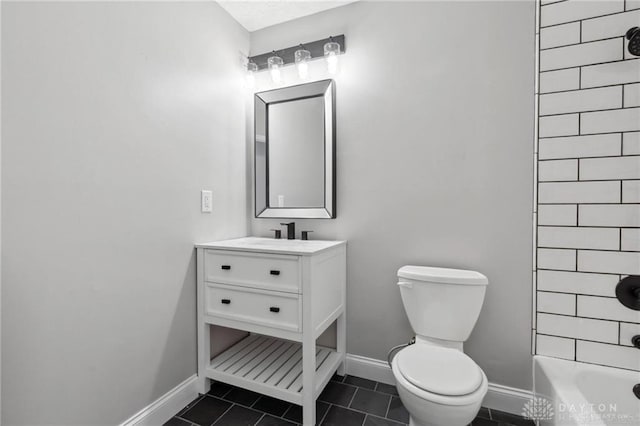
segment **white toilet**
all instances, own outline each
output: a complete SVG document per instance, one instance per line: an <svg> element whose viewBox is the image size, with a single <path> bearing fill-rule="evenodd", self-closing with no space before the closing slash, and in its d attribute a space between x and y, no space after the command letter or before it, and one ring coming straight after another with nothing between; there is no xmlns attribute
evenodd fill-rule
<svg viewBox="0 0 640 426"><path fill-rule="evenodd" d="M400 292L407 316L416 335L416 343L399 351L393 359L392 368L400 398L410 415L410 426L460 426L470 424L477 414L488 388L487 377L477 364L463 352L463 342L467 340L476 322L481 309L488 280L484 275L473 271L417 266L403 266L398 272Z"/></svg>

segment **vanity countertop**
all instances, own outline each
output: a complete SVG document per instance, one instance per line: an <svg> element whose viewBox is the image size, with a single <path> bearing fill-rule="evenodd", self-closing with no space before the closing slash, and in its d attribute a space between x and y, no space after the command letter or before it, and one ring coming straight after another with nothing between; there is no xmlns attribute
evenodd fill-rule
<svg viewBox="0 0 640 426"><path fill-rule="evenodd" d="M257 251L267 253L302 255L310 255L347 243L343 241L302 240L292 240L257 237L244 237L235 239L196 244L196 248L203 248L218 249L234 251Z"/></svg>

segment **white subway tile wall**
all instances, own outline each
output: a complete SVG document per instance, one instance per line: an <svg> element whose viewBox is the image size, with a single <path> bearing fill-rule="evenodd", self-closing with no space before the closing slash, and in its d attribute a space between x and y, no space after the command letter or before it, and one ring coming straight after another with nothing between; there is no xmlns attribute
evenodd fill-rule
<svg viewBox="0 0 640 426"><path fill-rule="evenodd" d="M564 338L553 336L549 336L538 334L536 343L537 353L542 355L573 360L575 359L575 341L572 339Z"/></svg>
<svg viewBox="0 0 640 426"><path fill-rule="evenodd" d="M548 225L571 226L577 226L577 205L538 205L538 225Z"/></svg>
<svg viewBox="0 0 640 426"><path fill-rule="evenodd" d="M581 250L577 252L577 271L605 273L618 273L624 275L640 275L640 253L636 252L611 251Z"/></svg>
<svg viewBox="0 0 640 426"><path fill-rule="evenodd" d="M571 294L557 293L545 292L539 291L537 294L538 312L554 313L568 315L575 315L576 311L576 296Z"/></svg>
<svg viewBox="0 0 640 426"><path fill-rule="evenodd" d="M576 271L577 255L576 250L552 249L538 248L537 253L537 260L538 268L556 270Z"/></svg>
<svg viewBox="0 0 640 426"><path fill-rule="evenodd" d="M620 134L610 134L579 136L555 138L547 138L539 140L539 159L583 158L594 157L617 156L621 154L621 145L622 139ZM633 153L635 148L633 137L628 137L629 141L625 140L626 148L629 153ZM625 136L629 135L640 134L640 133L626 133Z"/></svg>
<svg viewBox="0 0 640 426"><path fill-rule="evenodd" d="M624 107L627 108L632 107L636 107L640 106L640 82L635 84L629 84L624 86ZM640 23L640 18L638 20Z"/></svg>
<svg viewBox="0 0 640 426"><path fill-rule="evenodd" d="M640 74L640 59L613 62L580 68L580 88L588 88L593 87L637 82Z"/></svg>
<svg viewBox="0 0 640 426"><path fill-rule="evenodd" d="M554 26L541 29L540 34L540 48L544 49L580 43L580 22L573 22L571 23Z"/></svg>
<svg viewBox="0 0 640 426"><path fill-rule="evenodd" d="M570 90L579 89L580 75L580 68L570 68L562 70L551 71L540 73L540 79L539 81L541 93L554 92L566 90Z"/></svg>
<svg viewBox="0 0 640 426"><path fill-rule="evenodd" d="M561 136L578 135L579 129L579 114L572 114L570 115L547 116L539 118L539 129L540 137L548 137Z"/></svg>
<svg viewBox="0 0 640 426"><path fill-rule="evenodd" d="M540 96L540 108L539 112L541 116L548 115L578 112L612 109L618 109L622 107L622 86L609 87L579 90L545 94Z"/></svg>
<svg viewBox="0 0 640 426"><path fill-rule="evenodd" d="M632 347L627 347L619 345L614 345L578 340L576 347L576 354L577 360L590 363L607 365L620 368L635 370L640 370L640 357L638 357L637 349Z"/></svg>
<svg viewBox="0 0 640 426"><path fill-rule="evenodd" d="M535 288L535 353L543 355L640 371L640 358L630 339L640 333L640 312L625 307L615 297L615 288L620 279L628 275L640 275L640 59L628 53L625 34L630 27L640 26L640 0L613 0L603 1L566 0L562 1L540 1L538 124L536 207L537 217Z"/></svg>
<svg viewBox="0 0 640 426"><path fill-rule="evenodd" d="M621 229L621 250L626 251L640 251L640 228L633 228L629 229Z"/></svg>
<svg viewBox="0 0 640 426"><path fill-rule="evenodd" d="M633 336L640 334L640 324L622 323L620 325L620 344L627 346L633 346L632 340Z"/></svg>
<svg viewBox="0 0 640 426"><path fill-rule="evenodd" d="M544 204L588 203L615 203L620 201L620 181L595 181L593 182L548 182L540 183L538 187L539 203Z"/></svg>
<svg viewBox="0 0 640 426"><path fill-rule="evenodd" d="M538 290L561 292L564 293L594 295L599 296L615 297L615 287L620 278L618 274L603 274L576 272L570 272L554 270L537 270Z"/></svg>
<svg viewBox="0 0 640 426"><path fill-rule="evenodd" d="M617 344L619 340L619 323L612 321L600 320L573 316L549 314L539 312L537 316L537 329L539 333L549 335L587 340Z"/></svg>
<svg viewBox="0 0 640 426"><path fill-rule="evenodd" d="M638 9L640 8L640 0L626 0L625 5L625 10L629 10Z"/></svg>
<svg viewBox="0 0 640 426"><path fill-rule="evenodd" d="M538 226L538 247L561 248L590 249L617 250L620 245L620 241L619 237L620 233L618 229L610 228L567 227L552 227Z"/></svg>
<svg viewBox="0 0 640 426"><path fill-rule="evenodd" d="M601 180L640 179L640 156L627 156L625 157L594 158L580 159L580 180Z"/></svg>
<svg viewBox="0 0 640 426"><path fill-rule="evenodd" d="M572 160L557 160L543 161L539 163L538 169L539 181L576 181L578 178L578 160Z"/></svg>
<svg viewBox="0 0 640 426"><path fill-rule="evenodd" d="M622 203L640 203L640 180L631 180L627 181L622 181Z"/></svg>
<svg viewBox="0 0 640 426"><path fill-rule="evenodd" d="M613 227L640 227L640 204L601 204L599 205L580 205L578 215L578 226L599 226L612 227L610 229L617 230Z"/></svg>
<svg viewBox="0 0 640 426"><path fill-rule="evenodd" d="M629 133L623 133L623 155L640 155L640 132L633 132Z"/></svg>

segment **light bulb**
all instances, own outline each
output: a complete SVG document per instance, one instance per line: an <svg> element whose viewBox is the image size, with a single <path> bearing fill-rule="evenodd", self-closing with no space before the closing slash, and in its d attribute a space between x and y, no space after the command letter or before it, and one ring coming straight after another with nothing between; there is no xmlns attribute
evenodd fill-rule
<svg viewBox="0 0 640 426"><path fill-rule="evenodd" d="M279 84L281 81L281 75L280 68L283 66L284 62L282 58L277 56L274 51L274 56L269 57L267 63L268 61L268 66L273 82Z"/></svg>
<svg viewBox="0 0 640 426"><path fill-rule="evenodd" d="M272 68L270 72L273 83L280 84L282 80L281 77L281 73L279 69L280 68Z"/></svg>
<svg viewBox="0 0 640 426"><path fill-rule="evenodd" d="M255 74L258 70L258 65L253 62L249 62L247 65L247 71L245 79L246 79L246 84L248 88L253 88L255 85Z"/></svg>
<svg viewBox="0 0 640 426"><path fill-rule="evenodd" d="M298 74L301 79L307 79L309 75L308 61L311 57L310 51L304 49L301 44L301 49L295 51L294 56Z"/></svg>
<svg viewBox="0 0 640 426"><path fill-rule="evenodd" d="M336 74L338 67L338 56L340 53L340 44L332 40L334 39L330 37L330 41L324 45L324 53L327 63L327 69L330 74Z"/></svg>
<svg viewBox="0 0 640 426"><path fill-rule="evenodd" d="M332 53L333 54L329 54L326 58L327 64L327 69L329 73L333 75L337 73L338 65L338 56Z"/></svg>
<svg viewBox="0 0 640 426"><path fill-rule="evenodd" d="M308 64L305 62L306 63L301 63L297 65L298 74L300 79L307 79L309 76Z"/></svg>

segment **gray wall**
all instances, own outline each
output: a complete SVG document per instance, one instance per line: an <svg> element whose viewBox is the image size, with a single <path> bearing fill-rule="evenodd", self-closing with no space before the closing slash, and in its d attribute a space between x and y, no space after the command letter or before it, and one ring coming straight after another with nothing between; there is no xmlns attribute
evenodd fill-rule
<svg viewBox="0 0 640 426"><path fill-rule="evenodd" d="M196 372L195 289L195 263L192 242L238 236L246 234L245 124L240 53L248 51L249 35L215 3L2 3L2 247L2 370L3 424L118 424ZM199 193L204 187L214 190L214 213L200 214Z"/></svg>
<svg viewBox="0 0 640 426"><path fill-rule="evenodd" d="M475 269L486 274L491 280L480 319L465 349L480 364L492 382L527 389L531 389L532 164L534 121L534 2L360 2L251 33L253 55L335 34L346 34L348 53L341 58L341 71L337 78L337 220L298 220L298 229L314 229L314 239L348 239L348 352L383 360L389 348L410 339L411 331L402 306L395 275L400 265L413 264ZM278 220L252 219L252 233L268 236Z"/></svg>

